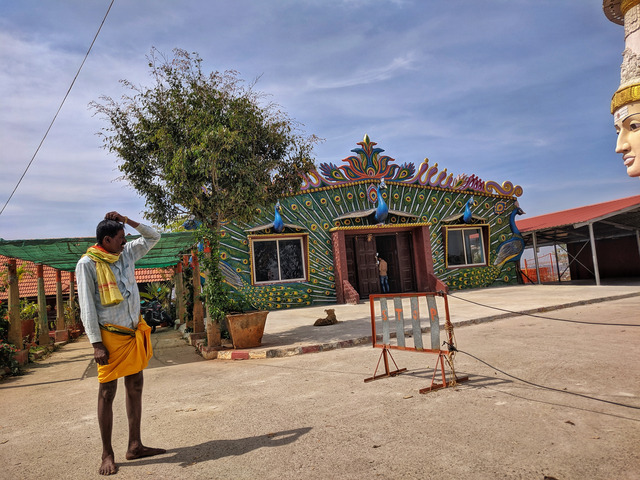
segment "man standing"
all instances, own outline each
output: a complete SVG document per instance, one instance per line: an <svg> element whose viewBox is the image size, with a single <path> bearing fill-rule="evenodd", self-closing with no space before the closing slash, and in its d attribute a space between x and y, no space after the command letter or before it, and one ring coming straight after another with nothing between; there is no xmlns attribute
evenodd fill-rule
<svg viewBox="0 0 640 480"><path fill-rule="evenodd" d="M98 399L98 418L103 448L100 475L113 475L118 471L111 442L113 422L113 402L116 392L118 378L123 377L126 390L126 405L129 427L129 438L126 456L128 460L165 453L164 449L146 447L142 444L140 430L142 410L143 371L152 355L149 327L140 316L140 298L135 277L135 262L145 255L160 239L160 235L151 228L129 219L114 211L107 213L96 229L97 244L89 248L76 267L76 272L81 319L88 337L94 348L94 357L98 367L99 394ZM130 243L126 242L124 231L125 223L134 228L143 236Z"/></svg>
<svg viewBox="0 0 640 480"><path fill-rule="evenodd" d="M388 267L387 262L376 254L378 262L380 281L382 293L389 293L388 275L387 273Z"/></svg>

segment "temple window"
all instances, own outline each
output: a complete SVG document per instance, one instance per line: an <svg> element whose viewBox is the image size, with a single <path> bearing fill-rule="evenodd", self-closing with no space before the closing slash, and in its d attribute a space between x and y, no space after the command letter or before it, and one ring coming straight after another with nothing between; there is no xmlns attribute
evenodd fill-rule
<svg viewBox="0 0 640 480"><path fill-rule="evenodd" d="M298 236L269 236L265 238L258 236L250 236L251 248L252 268L253 284L266 284L308 280L308 258L307 235Z"/></svg>
<svg viewBox="0 0 640 480"><path fill-rule="evenodd" d="M467 227L449 226L445 228L447 268L475 266L482 266L487 265L486 245L485 240L488 236L487 231L487 227L481 226Z"/></svg>

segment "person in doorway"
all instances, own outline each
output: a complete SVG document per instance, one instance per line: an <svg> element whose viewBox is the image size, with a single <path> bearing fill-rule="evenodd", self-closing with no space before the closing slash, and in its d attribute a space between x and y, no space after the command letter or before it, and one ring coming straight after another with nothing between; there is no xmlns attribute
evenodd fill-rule
<svg viewBox="0 0 640 480"><path fill-rule="evenodd" d="M388 274L387 275L388 266L386 261L377 254L376 254L379 271L380 282L381 286L382 293L389 293Z"/></svg>
<svg viewBox="0 0 640 480"><path fill-rule="evenodd" d="M147 447L142 444L140 431L142 410L143 371L152 355L149 327L140 316L140 298L135 276L135 262L145 255L160 239L160 235L151 228L129 219L114 211L106 214L96 229L97 244L89 248L76 267L76 272L81 319L88 337L94 349L94 356L98 369L99 392L98 399L98 420L103 448L101 465L99 471L101 475L115 474L118 470L111 441L113 422L113 402L116 392L118 378L123 377L126 390L126 406L129 428L129 437L126 458L129 460L166 453L164 449ZM136 229L143 236L129 243L125 241L124 228L127 224Z"/></svg>

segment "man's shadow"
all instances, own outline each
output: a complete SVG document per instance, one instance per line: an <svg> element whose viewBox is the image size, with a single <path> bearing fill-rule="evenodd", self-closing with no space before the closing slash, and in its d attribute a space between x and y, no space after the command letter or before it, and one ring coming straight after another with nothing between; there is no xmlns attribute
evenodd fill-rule
<svg viewBox="0 0 640 480"><path fill-rule="evenodd" d="M169 449L163 455L125 462L118 464L121 468L129 465L134 466L165 463L175 463L182 467L186 467L201 462L220 459L229 456L239 456L261 447L278 447L292 443L311 430L311 426L297 429L244 438L227 440L223 439L213 440L192 446Z"/></svg>

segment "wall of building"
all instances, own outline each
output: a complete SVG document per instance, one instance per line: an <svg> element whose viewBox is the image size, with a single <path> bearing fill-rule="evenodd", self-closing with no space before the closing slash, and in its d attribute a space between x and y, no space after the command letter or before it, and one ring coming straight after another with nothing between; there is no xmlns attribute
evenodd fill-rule
<svg viewBox="0 0 640 480"><path fill-rule="evenodd" d="M382 151L366 138L353 152L357 154L342 160L346 165L323 164L318 171L309 175L300 194L280 199L280 213L287 227L283 233L308 233L309 281L257 286L252 285L249 229L272 224L275 214L273 206L258 212L254 222L249 225L226 223L221 248L221 261L237 288L270 310L337 302L331 230L337 227L348 229L370 228L375 222L370 213L378 203L377 190L383 178L387 188L380 193L391 211L385 223L391 225L429 224L434 274L453 290L499 284L517 284L515 263L510 262L499 268L493 265L499 246L514 235L510 227L509 216L516 206L516 197L522 193L522 189L510 183L484 182L474 175L454 177L426 160L418 167L412 164L395 165L392 158L379 155ZM451 217L462 216L465 205L471 197L475 201L471 211L489 227L488 251L488 265L470 268L446 268L443 226L452 222ZM274 235L274 229L268 227L250 234L261 235Z"/></svg>
<svg viewBox="0 0 640 480"><path fill-rule="evenodd" d="M636 277L640 276L640 253L635 235L614 239L596 241L596 250L600 279L615 278ZM572 260L570 265L571 279L575 280L596 279L593 273L593 261L590 247L588 243L582 248L586 243L580 243L566 244L571 259L575 258L578 261Z"/></svg>

